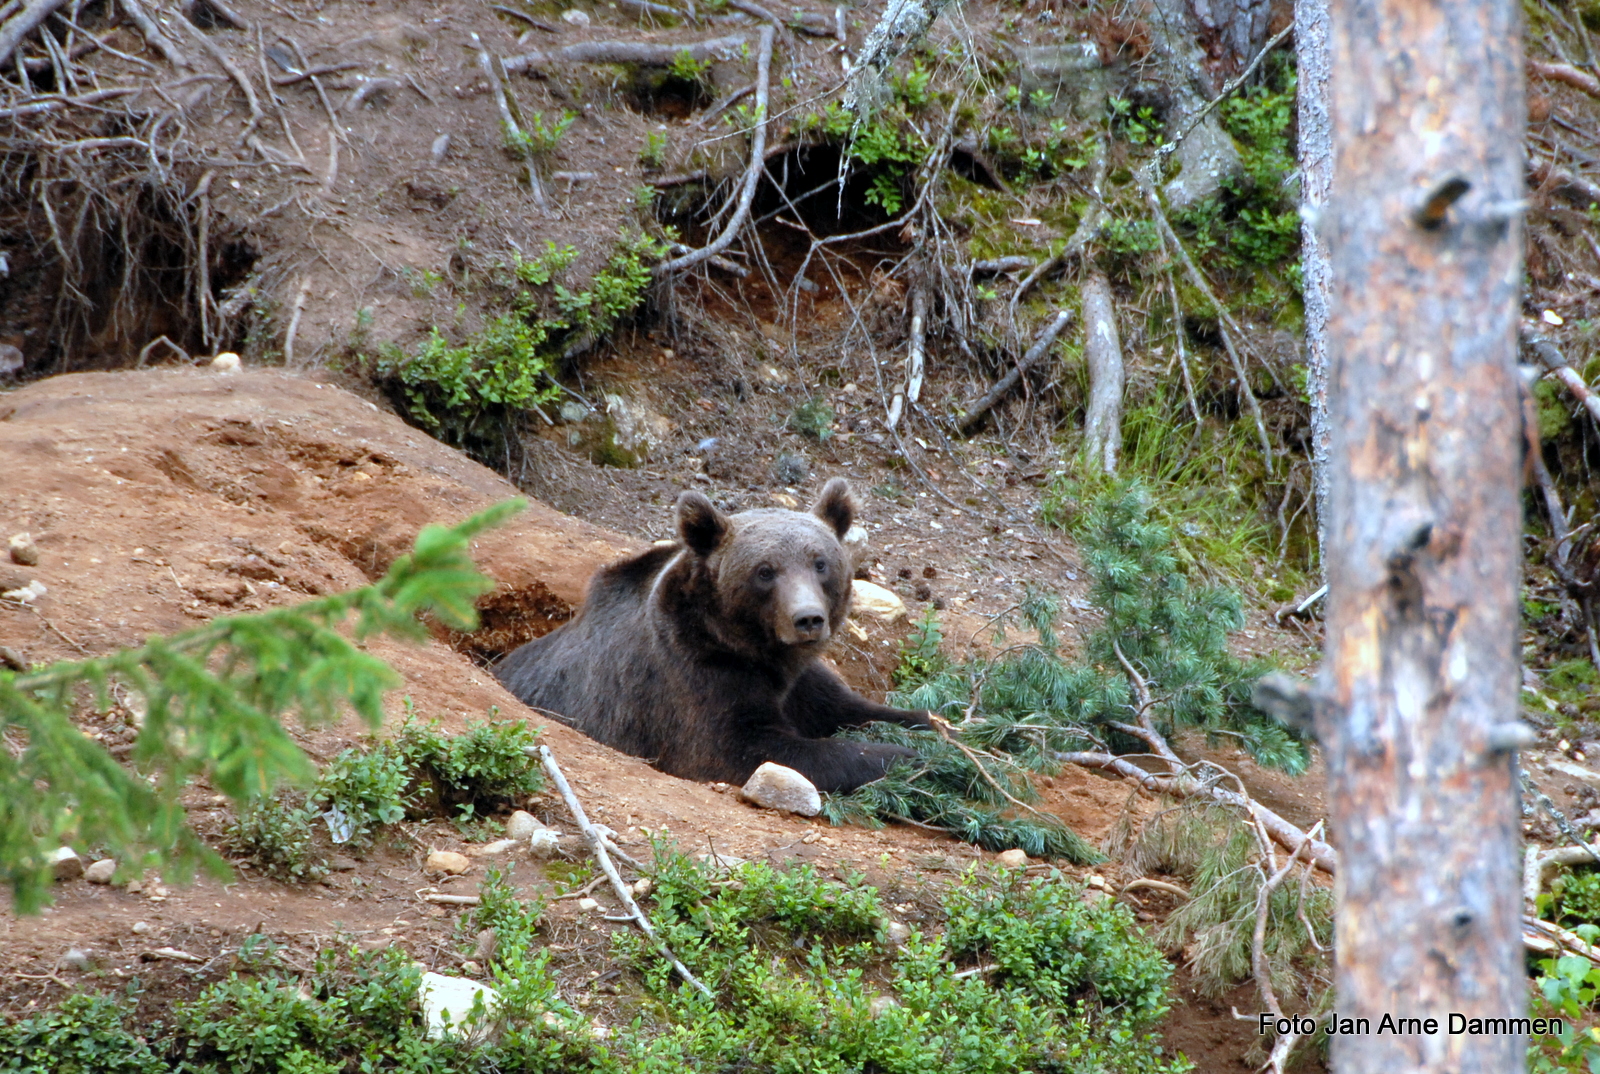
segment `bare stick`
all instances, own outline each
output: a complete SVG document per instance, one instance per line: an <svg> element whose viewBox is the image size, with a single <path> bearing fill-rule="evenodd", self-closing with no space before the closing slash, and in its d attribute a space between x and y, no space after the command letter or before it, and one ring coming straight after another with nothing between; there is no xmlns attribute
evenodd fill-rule
<svg viewBox="0 0 1600 1074"><path fill-rule="evenodd" d="M175 11L173 16L212 57L239 86L246 97L250 111L250 118L239 138L239 145L248 144L252 134L265 116L250 80L231 58L202 31L197 27L180 11Z"/></svg>
<svg viewBox="0 0 1600 1074"><path fill-rule="evenodd" d="M263 31L260 23L255 26L258 52L258 64L268 99L279 119L287 140L297 157L303 162L305 157L294 136L289 119L281 101L273 91L273 84L267 66L267 57Z"/></svg>
<svg viewBox="0 0 1600 1074"><path fill-rule="evenodd" d="M1270 969L1266 957L1266 931L1272 894L1294 868L1301 850L1308 846L1322 826L1320 820L1307 835L1306 840L1292 852L1286 862L1263 882L1258 892L1256 914L1252 945L1252 971L1264 1004L1271 1013L1279 1019L1283 1018L1282 1007L1270 983ZM1288 1057L1300 1038L1300 1033L1293 1031L1278 1035L1267 1064L1275 1074L1282 1074Z"/></svg>
<svg viewBox="0 0 1600 1074"><path fill-rule="evenodd" d="M65 4L65 0L28 0L20 12L0 26L0 67L6 65L23 39L40 26L48 17Z"/></svg>
<svg viewBox="0 0 1600 1074"><path fill-rule="evenodd" d="M1561 63L1545 63L1530 59L1526 63L1527 71L1543 79L1563 82L1595 97L1600 97L1600 80L1589 74L1569 64Z"/></svg>
<svg viewBox="0 0 1600 1074"><path fill-rule="evenodd" d="M1085 353L1090 379L1090 389L1084 429L1084 449L1105 474L1115 474L1122 444L1122 418L1125 372L1110 282L1104 272L1093 265L1082 287L1082 306L1085 325Z"/></svg>
<svg viewBox="0 0 1600 1074"><path fill-rule="evenodd" d="M1280 45L1295 28L1292 21L1267 42L1244 70L1192 116L1181 130L1170 140L1157 148L1151 161L1157 172L1186 138L1196 129L1206 116L1241 87L1248 82L1268 54Z"/></svg>
<svg viewBox="0 0 1600 1074"><path fill-rule="evenodd" d="M903 407L908 399L914 406L918 400L924 377L925 351L925 340L928 300L925 280L919 276L912 293L912 308L910 341L908 355L908 380L904 389L896 392L889 409L886 424L892 430L898 423Z"/></svg>
<svg viewBox="0 0 1600 1074"><path fill-rule="evenodd" d="M1242 338L1243 334L1226 308L1217 297L1170 225L1162 208L1153 182L1154 168L1136 169L1138 183L1164 242L1175 252L1191 281L1217 311L1219 328L1226 350L1234 369L1238 383L1256 424L1268 473L1273 472L1275 458L1258 400L1250 386L1243 362L1235 342L1235 337Z"/></svg>
<svg viewBox="0 0 1600 1074"><path fill-rule="evenodd" d="M507 138L524 156L530 192L537 207L542 212L548 212L548 203L538 173L536 156L525 134L505 85L506 66L488 52L475 31L470 37L477 50L479 65L486 77L502 120Z"/></svg>
<svg viewBox="0 0 1600 1074"><path fill-rule="evenodd" d="M657 934L646 916L634 899L630 888L622 880L608 854L604 839L588 819L578 798L572 790L549 748L541 745L537 749L544 769L561 794L602 870L610 881L614 892L633 920L654 944L657 950L672 966L682 979L708 998L713 996L711 990L701 982L671 952Z"/></svg>
<svg viewBox="0 0 1600 1074"><path fill-rule="evenodd" d="M321 72L308 66L304 53L295 39L286 39L294 52L302 70L311 83L323 106L329 125L329 135L328 160L321 188L324 197L331 195L337 182L339 165L339 146L342 136L335 109L318 76Z"/></svg>
<svg viewBox="0 0 1600 1074"><path fill-rule="evenodd" d="M52 95L47 97L34 99L13 107L0 109L0 118L10 118L53 111L70 106L87 106L115 98L134 95L142 92L144 87L124 87L98 91L75 97L60 97Z"/></svg>
<svg viewBox="0 0 1600 1074"><path fill-rule="evenodd" d="M960 425L961 432L967 435L980 426L994 406L999 402L1017 385L1021 378L1045 353L1073 316L1069 310L1061 310L1036 338L1033 344L1018 363L983 396L964 407L967 413Z"/></svg>
<svg viewBox="0 0 1600 1074"><path fill-rule="evenodd" d="M683 54L696 61L735 58L749 39L744 33L699 41L679 44L656 42L602 41L581 42L548 50L532 51L505 59L504 66L509 73L561 63L637 64L652 66L670 66Z"/></svg>
<svg viewBox="0 0 1600 1074"><path fill-rule="evenodd" d="M1556 376L1585 408L1596 422L1600 424L1600 399L1589 388L1581 376L1569 366L1558 348L1537 331L1524 324L1521 334L1522 345L1532 351L1547 371Z"/></svg>
<svg viewBox="0 0 1600 1074"><path fill-rule="evenodd" d="M284 364L286 368L293 367L295 358L295 341L301 316L312 285L310 277L306 276L302 280L293 301L290 320L286 330L284 346Z"/></svg>
<svg viewBox="0 0 1600 1074"><path fill-rule="evenodd" d="M658 278L692 266L719 254L730 245L747 218L754 195L765 166L765 153L770 70L775 33L769 25L760 29L756 102L750 157L735 210L721 234L707 246L654 266L654 273Z"/></svg>
<svg viewBox="0 0 1600 1074"><path fill-rule="evenodd" d="M620 6L630 8L642 14L661 16L688 20L693 17L687 12L648 0L615 0Z"/></svg>
<svg viewBox="0 0 1600 1074"><path fill-rule="evenodd" d="M1188 361L1184 339L1185 331L1182 309L1173 276L1169 269L1167 273L1168 288L1171 300L1176 352L1186 391L1187 400L1198 432L1203 422L1198 406L1191 372Z"/></svg>
<svg viewBox="0 0 1600 1074"><path fill-rule="evenodd" d="M1529 177L1533 186L1542 188L1548 186L1563 197L1582 208L1595 203L1600 203L1600 186L1591 181L1572 172L1554 165L1549 161L1541 158L1530 162Z"/></svg>

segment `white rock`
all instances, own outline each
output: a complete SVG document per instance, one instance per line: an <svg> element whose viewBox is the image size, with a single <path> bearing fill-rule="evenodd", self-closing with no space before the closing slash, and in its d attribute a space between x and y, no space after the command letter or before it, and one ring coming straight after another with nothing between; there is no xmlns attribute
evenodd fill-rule
<svg viewBox="0 0 1600 1074"><path fill-rule="evenodd" d="M570 9L562 13L561 17L564 22L579 27L587 27L591 25L591 17L584 11L577 9Z"/></svg>
<svg viewBox="0 0 1600 1074"><path fill-rule="evenodd" d="M209 364L209 368L214 372L222 374L231 374L239 371L241 367L241 360L238 354L231 352L222 352L215 356Z"/></svg>
<svg viewBox="0 0 1600 1074"><path fill-rule="evenodd" d="M761 807L779 809L806 816L816 816L821 810L820 794L815 786L798 771L767 761L757 769L739 792L741 798Z"/></svg>
<svg viewBox="0 0 1600 1074"><path fill-rule="evenodd" d="M84 866L82 860L71 847L60 847L46 857L56 881L76 880L84 874Z"/></svg>
<svg viewBox="0 0 1600 1074"><path fill-rule="evenodd" d="M589 897L579 898L576 905L579 910L585 912L593 912L599 908L599 904L597 900Z"/></svg>
<svg viewBox="0 0 1600 1074"><path fill-rule="evenodd" d="M886 622L893 622L906 616L906 606L899 596L891 591L874 583L858 579L853 581L852 615L869 615Z"/></svg>
<svg viewBox="0 0 1600 1074"><path fill-rule="evenodd" d="M516 810L511 815L506 824L506 837L516 840L529 839L535 832L550 830L530 813L523 810Z"/></svg>
<svg viewBox="0 0 1600 1074"><path fill-rule="evenodd" d="M471 867L471 862L466 856L455 852L435 850L428 855L425 864L425 869L430 872L452 875L460 875L466 873Z"/></svg>
<svg viewBox="0 0 1600 1074"><path fill-rule="evenodd" d="M636 899L645 897L649 895L653 889L653 881L648 877L642 877L632 885L632 893Z"/></svg>
<svg viewBox="0 0 1600 1074"><path fill-rule="evenodd" d="M131 927L131 931L135 934L147 934L151 932L152 928L147 922L141 921L137 921Z"/></svg>
<svg viewBox="0 0 1600 1074"><path fill-rule="evenodd" d="M484 1039L490 1033L499 1004L499 997L494 989L475 981L428 972L422 975L419 991L428 1037L435 1040L450 1037L472 1041ZM481 1011L477 1019L473 1019L473 1009L481 1004Z"/></svg>
<svg viewBox="0 0 1600 1074"><path fill-rule="evenodd" d="M514 838L507 838L494 841L474 849L471 853L475 856L495 856L503 854L515 847L519 844L519 840Z"/></svg>
<svg viewBox="0 0 1600 1074"><path fill-rule="evenodd" d="M1013 848L1000 853L997 858L998 863L1008 868L1022 868L1027 866L1029 862L1028 856L1024 850Z"/></svg>
<svg viewBox="0 0 1600 1074"><path fill-rule="evenodd" d="M533 833L529 839L529 852L534 857L545 861L553 857L559 852L559 833L549 829L543 829Z"/></svg>
<svg viewBox="0 0 1600 1074"><path fill-rule="evenodd" d="M909 940L911 933L910 927L903 922L892 921L885 927L885 934L888 941L891 945L900 946L904 944Z"/></svg>
<svg viewBox="0 0 1600 1074"><path fill-rule="evenodd" d="M88 866L84 873L84 877L90 884L110 884L116 871L116 860L107 858L99 860Z"/></svg>
<svg viewBox="0 0 1600 1074"><path fill-rule="evenodd" d="M80 972L92 969L94 965L93 959L89 950L72 947L62 955L58 963L61 968Z"/></svg>
<svg viewBox="0 0 1600 1074"><path fill-rule="evenodd" d="M885 995L877 995L869 1003L869 1014L874 1018L879 1017L887 1011L902 1005L893 997Z"/></svg>
<svg viewBox="0 0 1600 1074"><path fill-rule="evenodd" d="M0 598L24 604L30 604L47 592L47 587L41 582L36 579L21 588L0 593Z"/></svg>
<svg viewBox="0 0 1600 1074"><path fill-rule="evenodd" d="M8 541L10 557L14 563L26 566L38 565L39 559L39 550L30 533L22 532L12 536Z"/></svg>

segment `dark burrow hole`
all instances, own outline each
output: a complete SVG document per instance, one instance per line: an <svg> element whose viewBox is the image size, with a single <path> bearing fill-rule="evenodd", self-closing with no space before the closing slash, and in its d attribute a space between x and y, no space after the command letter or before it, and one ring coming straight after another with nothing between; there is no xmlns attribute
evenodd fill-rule
<svg viewBox="0 0 1600 1074"><path fill-rule="evenodd" d="M688 118L713 102L713 94L702 80L682 77L669 69L650 67L639 67L635 71L633 79L624 96L629 107L645 115L681 120Z"/></svg>

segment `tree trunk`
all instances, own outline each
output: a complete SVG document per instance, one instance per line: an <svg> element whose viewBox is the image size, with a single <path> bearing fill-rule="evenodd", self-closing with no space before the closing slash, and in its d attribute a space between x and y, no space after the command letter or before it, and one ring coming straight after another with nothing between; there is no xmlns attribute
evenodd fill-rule
<svg viewBox="0 0 1600 1074"><path fill-rule="evenodd" d="M1328 650L1319 726L1329 765L1329 798L1340 861L1336 978L1338 1015L1369 1020L1368 1031L1333 1037L1334 1070L1509 1074L1523 1069L1526 1040L1518 1035L1450 1034L1448 1016L1515 1018L1524 1013L1527 993L1519 936L1518 819L1510 727L1518 712L1519 420L1514 368L1520 280L1523 109L1519 9L1512 0L1332 0L1329 104L1336 155L1320 236L1327 244L1331 285L1328 323L1330 445ZM1430 1031L1386 1031L1385 1016L1438 1020Z"/></svg>
<svg viewBox="0 0 1600 1074"><path fill-rule="evenodd" d="M1085 354L1090 381L1089 398L1085 421L1085 454L1108 475L1116 472L1122 441L1121 423L1125 374L1115 315L1115 306L1108 277L1095 267L1089 273L1082 287L1082 305L1085 328Z"/></svg>
<svg viewBox="0 0 1600 1074"><path fill-rule="evenodd" d="M1319 565L1326 571L1328 464L1328 444L1326 327L1328 312L1328 256L1315 225L1325 207L1332 174L1332 140L1328 109L1328 83L1329 45L1328 0L1297 0L1295 7L1295 38L1298 72L1297 110L1298 146L1302 201L1301 254L1308 391L1311 407L1312 465L1315 513L1317 524Z"/></svg>

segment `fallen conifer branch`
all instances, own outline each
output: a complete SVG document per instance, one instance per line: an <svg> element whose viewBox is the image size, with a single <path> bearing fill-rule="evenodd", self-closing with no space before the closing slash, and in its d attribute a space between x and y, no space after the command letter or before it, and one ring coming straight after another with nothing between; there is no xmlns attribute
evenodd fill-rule
<svg viewBox="0 0 1600 1074"><path fill-rule="evenodd" d="M607 852L605 839L588 819L579 800L572 790L549 748L541 745L536 748L545 771L560 793L618 899L634 921L683 980L709 999L713 997L711 990L701 982L669 950L634 899L630 887L623 882Z"/></svg>
<svg viewBox="0 0 1600 1074"><path fill-rule="evenodd" d="M663 16L692 21L698 21L691 13L647 0L616 0L619 6L629 8L644 14Z"/></svg>
<svg viewBox="0 0 1600 1074"><path fill-rule="evenodd" d="M914 406L918 400L924 377L926 324L928 311L928 296L925 281L920 277L913 286L910 340L908 351L908 372L906 385L895 393L888 412L886 423L891 430L898 424L904 405L908 400Z"/></svg>
<svg viewBox="0 0 1600 1074"><path fill-rule="evenodd" d="M1030 348L1010 371L995 384L986 394L963 408L966 412L959 425L960 431L967 436L981 425L995 405L1001 401L1019 383L1022 376L1043 356L1073 316L1069 310L1061 310L1041 331Z"/></svg>
<svg viewBox="0 0 1600 1074"><path fill-rule="evenodd" d="M708 260L729 246L747 219L760 178L765 168L770 71L775 31L767 25L760 30L756 100L750 157L734 211L720 235L706 246L656 265L653 271L658 278Z"/></svg>
<svg viewBox="0 0 1600 1074"><path fill-rule="evenodd" d="M516 72L563 63L619 64L637 64L651 66L670 66L684 55L697 62L735 58L748 41L748 35L736 34L694 42L674 43L652 42L604 41L581 42L553 49L527 52L505 59L504 66L508 72Z"/></svg>

